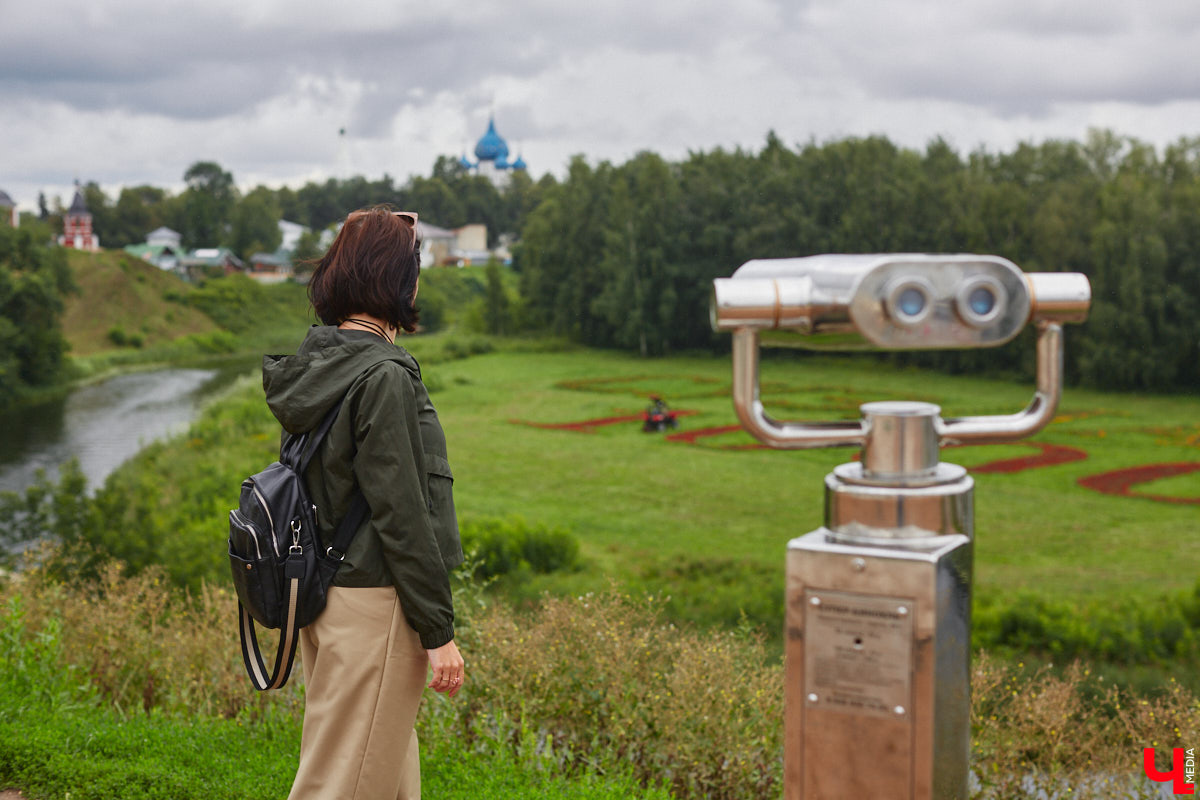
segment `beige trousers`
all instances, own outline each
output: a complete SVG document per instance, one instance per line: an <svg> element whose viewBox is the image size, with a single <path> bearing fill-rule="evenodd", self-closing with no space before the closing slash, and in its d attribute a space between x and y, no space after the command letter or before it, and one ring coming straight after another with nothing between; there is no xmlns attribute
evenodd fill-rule
<svg viewBox="0 0 1200 800"><path fill-rule="evenodd" d="M418 800L421 790L418 745L414 724L427 672L428 659L416 632L406 623L396 591L391 587L369 588L330 587L326 608L319 618L301 631L300 643L306 689L306 699L299 768L288 800Z"/></svg>

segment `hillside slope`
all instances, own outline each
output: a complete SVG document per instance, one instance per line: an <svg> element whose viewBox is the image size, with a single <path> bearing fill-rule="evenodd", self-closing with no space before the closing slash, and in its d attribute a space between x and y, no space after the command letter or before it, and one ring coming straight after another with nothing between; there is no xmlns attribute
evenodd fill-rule
<svg viewBox="0 0 1200 800"><path fill-rule="evenodd" d="M112 349L122 341L148 346L167 342L184 335L217 331L219 327L204 313L180 302L192 288L177 277L129 254L119 251L92 253L69 251L69 264L79 291L67 298L62 321L64 334L70 345L70 356L85 356Z"/></svg>

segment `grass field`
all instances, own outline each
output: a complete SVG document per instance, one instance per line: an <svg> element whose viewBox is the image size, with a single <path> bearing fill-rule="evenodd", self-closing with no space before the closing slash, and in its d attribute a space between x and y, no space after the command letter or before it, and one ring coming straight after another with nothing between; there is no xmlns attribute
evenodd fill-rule
<svg viewBox="0 0 1200 800"><path fill-rule="evenodd" d="M498 352L429 368L436 403L446 428L456 477L456 498L462 515L520 515L531 521L565 527L580 537L592 572L566 578L584 588L611 575L752 575L780 587L785 542L822 524L824 475L835 465L853 458L853 450L774 451L724 449L754 442L741 432L681 443L641 432L637 422L600 426L584 432L538 428L513 422L564 423L640 412L650 393L663 395L675 409L696 411L680 421L682 431L736 424L729 397L729 359L701 357L646 361L606 351ZM1149 597L1192 587L1200 570L1200 531L1196 506L1104 495L1076 485L1079 477L1143 464L1200 460L1200 398L1114 395L1068 389L1055 422L1033 440L1079 448L1087 459L1013 473L976 475L977 596L984 598L1022 589L1061 598ZM1025 405L1033 389L1017 384L894 369L869 361L784 357L766 360L762 369L765 404L780 419L856 418L858 403L880 399L917 399L939 403L945 415L1015 412ZM956 448L944 451L942 459L969 466L1037 453L1029 444ZM1138 488L1185 498L1200 497L1200 471ZM424 343L413 339L411 348L419 355Z"/></svg>
<svg viewBox="0 0 1200 800"><path fill-rule="evenodd" d="M118 345L109 335L116 331L139 342L139 347L155 347L187 334L211 333L219 328L201 311L168 298L181 298L190 288L176 277L136 257L120 251L88 252L68 249L67 254L72 276L80 291L67 297L62 321L63 330L69 342L71 355L78 357L94 355Z"/></svg>
<svg viewBox="0 0 1200 800"><path fill-rule="evenodd" d="M710 685L781 688L778 640L749 649L740 632L697 632L694 653L639 667L647 638L665 641L694 636L690 625L655 628L618 603L599 602L611 581L636 599L643 591L663 593L665 618L731 627L744 618L771 637L780 631L785 542L822 524L822 477L855 454L849 450L779 452L759 448L740 430L683 441L641 432L638 421L557 429L544 427L640 414L650 393L664 396L683 416L679 434L732 426L728 358L699 356L652 360L531 340L487 341L443 333L403 340L419 358L448 437L458 510L466 530L481 520L521 516L532 525L565 530L580 541L583 557L580 569L510 575L499 583L519 600L547 591L583 597L514 617L505 603L491 603L480 624L463 632L476 677L473 711L451 720L426 719L429 792L438 796L484 796L611 797L636 795L620 774L603 780L512 751L510 734L471 739L476 725L495 714L529 729L531 754L556 736L578 745L577 763L591 764L600 721L589 702L616 719L593 766L602 772L645 746L643 772L663 778L657 760L690 743L695 703L678 703L672 717L652 697L658 686L644 675L701 691ZM1068 390L1057 421L1033 441L1083 451L1087 458L1040 468L976 474L976 604L996 607L1031 596L1088 609L1111 606L1123 626L1131 608L1194 588L1200 564L1195 505L1104 495L1077 484L1085 476L1146 464L1200 461L1200 398L1114 395ZM278 437L255 377L247 377L178 440L153 445L109 479L110 487L129 486L97 510L116 515L120 542L163 540L159 562L195 575L215 564L226 582L222 516L236 500L237 481L272 457ZM1016 683L1038 659L1016 657L979 679L988 657L976 659L976 706L993 714L976 721L974 758L981 768L1018 776L1028 769L1092 769L1060 757L1058 733L1071 729L1112 742L1108 768L1117 773L1136 770L1138 749L1148 741L1193 742L1196 728L1192 695L1167 706L1181 686L1166 677L1195 664L1163 657L1147 686L1156 698L1135 705L1148 716L1136 725L1121 714L1112 678L1051 678L1071 704L1025 703ZM30 714L21 670L0 670L18 682L0 694L0 734L21 731L0 754L1 779L49 798L88 781L113 788L106 796L162 796L165 764L187 763L188 775L203 776L218 752L192 753L197 737L164 687L165 711L131 718L90 710ZM1011 383L904 370L869 361L791 355L768 358L762 368L766 404L781 419L855 418L859 403L883 398L938 402L946 415L1012 412L1024 406L1033 389ZM63 615L63 631L113 641L100 620L124 632L130 664L121 667L136 707L142 672L173 674L174 648L160 648L137 613L120 616L111 592L100 616L90 602L30 602L41 616ZM24 661L44 696L56 658L24 657L48 639L0 635L0 668L8 651ZM1033 444L947 449L945 459L974 467L1040 453ZM188 639L220 647L227 675L247 695L224 611L203 639L194 625ZM745 736L723 715L695 768L701 778ZM298 723L293 718L277 729L279 763L266 781L275 796L288 782ZM777 701L753 729L766 742L756 774L777 781ZM197 713L212 735L229 738L227 751L260 746L262 731ZM1200 470L1133 488L1183 499L1200 498ZM759 679L721 681L705 655L722 643L741 658L726 671ZM257 776L240 773L202 796L247 796ZM602 617L621 633L596 652L586 650ZM772 796L751 779L730 779L745 797ZM664 738L619 730L628 721L647 723ZM565 675L588 691L558 689ZM549 644L514 647L536 633ZM75 644L70 652L93 654L97 646ZM469 762L454 748L472 740ZM1026 717L1004 703L1029 705ZM1068 749L1091 758L1091 745ZM147 755L128 762L137 746Z"/></svg>

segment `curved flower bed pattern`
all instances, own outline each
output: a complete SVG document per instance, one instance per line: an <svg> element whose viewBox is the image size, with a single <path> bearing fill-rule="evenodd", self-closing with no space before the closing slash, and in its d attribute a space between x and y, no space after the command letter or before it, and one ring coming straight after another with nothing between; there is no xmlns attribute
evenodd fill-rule
<svg viewBox="0 0 1200 800"><path fill-rule="evenodd" d="M666 437L667 441L696 445L699 439L735 432L742 430L742 425L728 425L699 429L671 434ZM766 445L755 442L746 444L730 445L716 445L715 449L738 450L768 449Z"/></svg>
<svg viewBox="0 0 1200 800"><path fill-rule="evenodd" d="M635 422L641 422L644 418L642 413L591 419L582 421L561 423L541 423L532 421L516 419L510 419L509 423L513 424L552 430L569 430L577 432L590 433L597 428L615 424ZM674 410L674 414L678 417L689 416L699 412L692 410Z"/></svg>
<svg viewBox="0 0 1200 800"><path fill-rule="evenodd" d="M1133 487L1156 480L1200 471L1200 462L1178 462L1137 466L1079 478L1076 482L1082 487L1110 495L1140 498L1179 504L1200 504L1200 497L1183 497L1135 491ZM973 474L1008 474L1081 461L1088 457L1087 452L1079 448L1056 444L1024 442L1039 452L1028 456L993 460L969 469ZM657 383L656 376L637 375L565 381L557 384L558 388L589 392L651 396L651 392L639 387L640 383ZM725 443L700 442L705 439L739 432L743 427L735 424L675 432L664 437L669 442L732 451L771 449L759 442ZM509 423L544 429L590 433L602 427L643 421L643 414L637 413L560 423L546 423L510 418ZM676 376L677 380L695 387L674 392L674 396L702 397L723 395L728 392L727 386L713 378L702 376ZM1200 426L1172 428L1155 428L1145 431L1161 436L1160 443L1200 445ZM837 387L819 387L828 393L819 399L823 406L857 405L858 401L851 390ZM1081 420L1094 416L1129 414L1108 410L1093 410L1055 418L1060 422ZM808 410L809 404L777 400L778 404ZM693 410L675 410L677 417L691 416L700 412Z"/></svg>
<svg viewBox="0 0 1200 800"><path fill-rule="evenodd" d="M1086 459L1088 454L1082 449L1061 445L1026 442L1027 445L1038 448L1040 452L1035 455L997 460L973 467L969 471L975 474L1008 474L1033 469L1069 463Z"/></svg>
<svg viewBox="0 0 1200 800"><path fill-rule="evenodd" d="M1200 497L1181 497L1132 491L1133 486L1165 478L1187 474L1200 470L1200 462L1174 462L1137 466L1079 478L1077 483L1083 487L1110 495L1148 499L1164 502L1182 504L1200 504Z"/></svg>
<svg viewBox="0 0 1200 800"><path fill-rule="evenodd" d="M663 392L638 387L637 384L658 384L661 380L660 376L644 375L610 377L564 380L555 384L556 388L592 393L611 394L630 394L640 397L649 397ZM680 391L670 391L669 396L673 398L722 397L729 393L728 383L714 378L698 375L674 376L673 380L702 388Z"/></svg>

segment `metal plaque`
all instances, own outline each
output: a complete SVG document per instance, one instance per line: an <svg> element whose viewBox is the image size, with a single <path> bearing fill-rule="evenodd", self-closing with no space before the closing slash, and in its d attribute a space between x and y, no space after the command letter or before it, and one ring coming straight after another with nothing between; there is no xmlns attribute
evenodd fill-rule
<svg viewBox="0 0 1200 800"><path fill-rule="evenodd" d="M851 713L907 719L911 717L913 627L913 605L912 600L827 590L808 589L805 594L804 647L804 693L807 706Z"/></svg>

